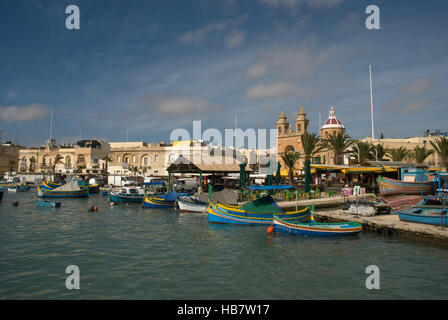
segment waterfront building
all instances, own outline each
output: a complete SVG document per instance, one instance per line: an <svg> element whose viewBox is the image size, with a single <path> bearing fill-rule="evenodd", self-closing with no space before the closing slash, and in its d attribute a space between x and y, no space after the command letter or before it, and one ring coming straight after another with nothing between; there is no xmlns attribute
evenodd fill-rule
<svg viewBox="0 0 448 320"><path fill-rule="evenodd" d="M56 140L52 139L47 141L45 146L20 150L19 155L18 168L18 172L45 173L52 173L52 172L64 174L76 173L85 174L91 174L100 173L103 169L104 162L103 159L110 153L110 147L107 142L94 140L81 140L73 144L56 145Z"/></svg>
<svg viewBox="0 0 448 320"><path fill-rule="evenodd" d="M20 150L27 148L25 147L11 142L8 142L0 144L0 173L3 173L11 171L16 171L18 162L19 162L19 154Z"/></svg>

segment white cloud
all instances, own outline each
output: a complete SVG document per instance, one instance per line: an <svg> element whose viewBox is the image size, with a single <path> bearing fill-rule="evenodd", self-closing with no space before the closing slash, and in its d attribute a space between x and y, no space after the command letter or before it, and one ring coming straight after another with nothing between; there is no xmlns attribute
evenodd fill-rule
<svg viewBox="0 0 448 320"><path fill-rule="evenodd" d="M305 48L284 47L275 49L266 54L265 57L247 70L247 74L251 77L258 77L268 73L280 77L310 77L314 75L317 68L327 62L330 57L335 54L336 48L332 47L320 52L312 52Z"/></svg>
<svg viewBox="0 0 448 320"><path fill-rule="evenodd" d="M260 2L266 4L270 5L274 7L282 7L286 8L293 9L300 7L300 6L305 4L310 7L315 8L327 8L335 6L341 3L346 0L260 0Z"/></svg>
<svg viewBox="0 0 448 320"><path fill-rule="evenodd" d="M405 114L409 113L410 112L418 111L423 109L427 109L430 105L430 101L420 101L410 104L402 109L401 112Z"/></svg>
<svg viewBox="0 0 448 320"><path fill-rule="evenodd" d="M42 120L48 115L49 111L48 107L44 105L36 103L34 103L27 106L8 106L6 107L0 106L0 121L9 122L27 122L37 120Z"/></svg>
<svg viewBox="0 0 448 320"><path fill-rule="evenodd" d="M243 32L238 30L233 30L228 36L226 40L226 43L229 48L232 48L240 46L243 43L244 39L244 34Z"/></svg>
<svg viewBox="0 0 448 320"><path fill-rule="evenodd" d="M429 88L432 80L431 77L424 77L426 78L419 79L416 81L407 86L402 89L405 92L409 94L420 94L426 92Z"/></svg>
<svg viewBox="0 0 448 320"><path fill-rule="evenodd" d="M265 64L259 63L258 63L248 69L247 72L248 76L252 78L257 77L264 75L267 71L267 68Z"/></svg>
<svg viewBox="0 0 448 320"><path fill-rule="evenodd" d="M292 84L285 82L278 82L273 84L269 85L258 84L249 89L246 93L246 97L251 98L259 99L260 98L269 98L280 97L287 94L292 92L294 90L294 86Z"/></svg>
<svg viewBox="0 0 448 320"><path fill-rule="evenodd" d="M221 32L230 28L236 28L241 24L247 19L248 15L245 15L235 19L229 19L211 23L202 28L191 30L187 32L180 37L180 43L187 43L198 44L204 41L215 32ZM228 42L228 45L239 45L243 40L243 35L240 31L236 32L235 31L228 36L228 41L230 38L230 43Z"/></svg>
<svg viewBox="0 0 448 320"><path fill-rule="evenodd" d="M228 26L228 21L221 21L217 22L211 23L204 27L193 31L193 30L188 31L188 32L181 36L180 41L183 43L191 43L198 44L205 40L210 34L216 31L220 31L224 29Z"/></svg>
<svg viewBox="0 0 448 320"><path fill-rule="evenodd" d="M168 99L170 100L163 101L159 103L155 106L155 110L165 113L172 114L182 114L201 111L207 111L211 106L208 101L196 100L198 101L187 99Z"/></svg>

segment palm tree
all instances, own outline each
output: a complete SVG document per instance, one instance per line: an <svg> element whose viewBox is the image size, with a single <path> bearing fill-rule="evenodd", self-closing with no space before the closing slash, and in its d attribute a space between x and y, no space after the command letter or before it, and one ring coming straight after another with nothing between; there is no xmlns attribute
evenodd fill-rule
<svg viewBox="0 0 448 320"><path fill-rule="evenodd" d="M140 173L140 168L137 166L130 166L129 169L130 172L134 174L134 176L135 176Z"/></svg>
<svg viewBox="0 0 448 320"><path fill-rule="evenodd" d="M372 144L368 142L358 141L354 143L355 148L352 149L352 154L355 158L358 164L365 166L367 161L373 159L373 148Z"/></svg>
<svg viewBox="0 0 448 320"><path fill-rule="evenodd" d="M52 171L53 175L55 172L55 168L57 164L62 163L63 163L63 157L59 154L57 155L56 156L53 164Z"/></svg>
<svg viewBox="0 0 448 320"><path fill-rule="evenodd" d="M300 154L301 153L292 151L282 155L281 157L283 161L288 168L288 172L289 182L290 185L293 185L294 181L294 177L293 170L296 163L300 157Z"/></svg>
<svg viewBox="0 0 448 320"><path fill-rule="evenodd" d="M9 164L10 170L9 170L11 174L13 172L13 168L16 164L16 161L14 160L9 160Z"/></svg>
<svg viewBox="0 0 448 320"><path fill-rule="evenodd" d="M421 146L416 146L413 151L410 152L410 155L413 160L418 164L422 164L426 159L427 157L435 152L435 150L429 149L426 148L426 146L420 147Z"/></svg>
<svg viewBox="0 0 448 320"><path fill-rule="evenodd" d="M113 160L111 156L108 155L101 159L105 162L105 167L106 181L108 181L108 167L109 163Z"/></svg>
<svg viewBox="0 0 448 320"><path fill-rule="evenodd" d="M343 164L343 156L347 150L354 142L350 137L343 132L336 132L338 133L331 134L328 140L323 143L324 148L333 152L334 154L334 164L338 165Z"/></svg>
<svg viewBox="0 0 448 320"><path fill-rule="evenodd" d="M448 166L448 138L444 136L440 136L435 142L431 141L430 142L432 146L437 153L440 159L441 166L447 168Z"/></svg>
<svg viewBox="0 0 448 320"><path fill-rule="evenodd" d="M314 133L304 133L301 137L302 146L304 151L305 167L305 192L309 192L310 190L311 170L310 165L312 157L317 153L321 151L324 147L320 142L319 137Z"/></svg>
<svg viewBox="0 0 448 320"><path fill-rule="evenodd" d="M31 158L30 156L29 163L30 161L29 170L30 172L34 172L36 162L38 161L36 159L33 155Z"/></svg>
<svg viewBox="0 0 448 320"><path fill-rule="evenodd" d="M382 144L377 144L373 146L373 150L372 150L376 160L382 160L390 150L388 147L384 147L384 145Z"/></svg>
<svg viewBox="0 0 448 320"><path fill-rule="evenodd" d="M400 148L394 148L390 149L387 153L388 156L392 158L392 161L400 162L404 160L409 154L408 150L407 149L403 147L398 147Z"/></svg>

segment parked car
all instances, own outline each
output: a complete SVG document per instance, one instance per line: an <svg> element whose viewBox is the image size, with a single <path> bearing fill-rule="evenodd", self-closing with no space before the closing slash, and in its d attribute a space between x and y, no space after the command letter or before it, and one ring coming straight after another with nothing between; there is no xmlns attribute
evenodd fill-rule
<svg viewBox="0 0 448 320"><path fill-rule="evenodd" d="M176 191L180 191L180 192L197 190L198 186L198 184L196 178L180 178L179 180L178 178L174 184L174 188Z"/></svg>

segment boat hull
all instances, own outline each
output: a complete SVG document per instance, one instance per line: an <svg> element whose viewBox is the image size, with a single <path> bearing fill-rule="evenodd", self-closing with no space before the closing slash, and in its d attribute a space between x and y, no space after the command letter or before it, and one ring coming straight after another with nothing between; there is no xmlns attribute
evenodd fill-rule
<svg viewBox="0 0 448 320"><path fill-rule="evenodd" d="M213 203L211 202L208 208L208 221L214 223L234 224L245 225L272 225L274 213L254 213L242 211L237 207ZM279 213L279 216L289 221L308 221L310 217L310 212L308 208L294 212L288 212L283 214Z"/></svg>
<svg viewBox="0 0 448 320"><path fill-rule="evenodd" d="M419 211L420 210L416 210L413 212L401 211L397 211L398 216L401 221L418 223L434 225L441 226L447 226L448 224L448 218L446 212L443 216L440 214L442 210L439 210L439 214L429 214L415 213Z"/></svg>
<svg viewBox="0 0 448 320"><path fill-rule="evenodd" d="M111 202L122 203L134 202L135 203L142 203L144 199L144 194L140 195L121 195L114 192L110 192L109 197Z"/></svg>
<svg viewBox="0 0 448 320"><path fill-rule="evenodd" d="M207 203L197 202L193 200L188 200L178 199L177 202L179 206L180 211L183 212L189 212L206 213L207 211L208 204Z"/></svg>
<svg viewBox="0 0 448 320"><path fill-rule="evenodd" d="M410 182L402 181L388 178L384 177L379 177L377 181L379 189L381 196L404 195L428 195L434 193L434 181Z"/></svg>
<svg viewBox="0 0 448 320"><path fill-rule="evenodd" d="M78 198L89 197L89 193L88 190L84 189L73 191L60 191L48 190L38 187L37 191L37 195L40 197L49 198Z"/></svg>
<svg viewBox="0 0 448 320"><path fill-rule="evenodd" d="M278 216L274 216L273 220L274 226L274 232L293 234L299 235L322 236L339 236L356 235L362 231L362 226L359 224L354 222L340 223L317 223L315 222L307 223L287 222L281 219L280 220Z"/></svg>
<svg viewBox="0 0 448 320"><path fill-rule="evenodd" d="M36 205L43 207L60 207L61 205L61 203L59 202L43 201L39 201L35 203L38 204Z"/></svg>
<svg viewBox="0 0 448 320"><path fill-rule="evenodd" d="M172 191L167 193L161 194L146 194L145 198L144 199L144 207L147 208L170 208L175 207L178 194L174 191Z"/></svg>

